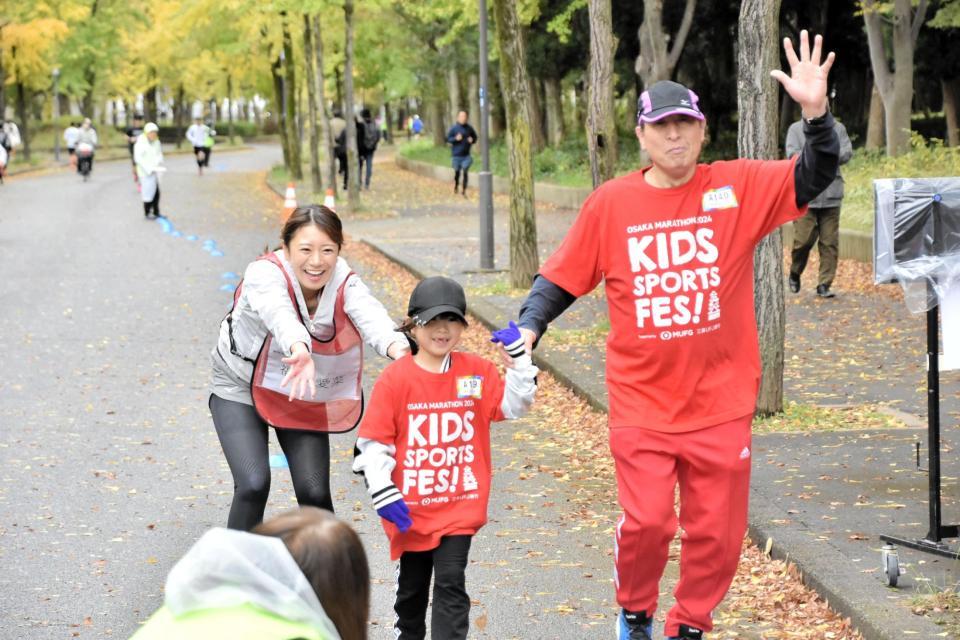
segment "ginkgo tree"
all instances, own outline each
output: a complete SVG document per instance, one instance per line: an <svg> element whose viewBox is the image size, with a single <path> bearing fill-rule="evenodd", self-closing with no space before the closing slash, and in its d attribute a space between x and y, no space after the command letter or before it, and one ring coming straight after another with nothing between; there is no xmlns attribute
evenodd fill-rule
<svg viewBox="0 0 960 640"><path fill-rule="evenodd" d="M35 94L49 89L52 81L51 74L55 66L54 56L57 46L68 33L67 24L55 14L50 7L42 3L34 4L17 4L0 18L0 83L14 88L15 108L20 125L24 158L30 161L30 104ZM0 101L0 111L6 108L5 101Z"/></svg>

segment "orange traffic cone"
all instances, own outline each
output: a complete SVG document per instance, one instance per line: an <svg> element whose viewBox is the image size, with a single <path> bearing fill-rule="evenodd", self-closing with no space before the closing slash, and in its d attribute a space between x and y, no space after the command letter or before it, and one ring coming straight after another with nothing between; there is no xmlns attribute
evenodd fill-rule
<svg viewBox="0 0 960 640"><path fill-rule="evenodd" d="M297 207L297 203L295 191L295 187L293 182L289 182L286 189L283 210L283 214L284 220L288 218Z"/></svg>
<svg viewBox="0 0 960 640"><path fill-rule="evenodd" d="M335 212L335 200L334 191L332 188L327 188L325 196L323 205Z"/></svg>

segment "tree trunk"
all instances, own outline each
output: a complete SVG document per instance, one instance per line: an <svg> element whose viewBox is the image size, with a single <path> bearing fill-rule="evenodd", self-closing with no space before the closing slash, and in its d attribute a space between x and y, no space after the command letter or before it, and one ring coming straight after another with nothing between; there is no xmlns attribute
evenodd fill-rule
<svg viewBox="0 0 960 640"><path fill-rule="evenodd" d="M313 194L321 194L323 188L320 165L319 152L320 138L318 128L316 77L314 65L315 57L315 46L313 42L313 27L310 18L307 13L303 14L305 75L305 83L307 87L308 109L308 126L310 141L310 168Z"/></svg>
<svg viewBox="0 0 960 640"><path fill-rule="evenodd" d="M884 44L883 30L876 0L863 0L863 14L867 32L871 66L884 106L887 155L897 156L910 150L910 121L913 93L914 55L917 36L926 14L927 0L921 0L914 16L911 0L895 0L893 10L892 44L893 54L893 70L890 69Z"/></svg>
<svg viewBox="0 0 960 640"><path fill-rule="evenodd" d="M941 79L941 83L943 96L943 110L945 115L946 125L946 137L947 145L953 147L960 146L960 130L958 130L958 107L957 103L960 98L960 86L960 80L955 78L951 79Z"/></svg>
<svg viewBox="0 0 960 640"><path fill-rule="evenodd" d="M22 82L17 82L15 86L17 87L16 108L17 116L20 122L19 126L23 151L24 160L29 163L31 159L31 154L29 126L29 117L27 105L28 101L28 91Z"/></svg>
<svg viewBox="0 0 960 640"><path fill-rule="evenodd" d="M778 141L785 141L787 132L790 126L795 121L796 104L786 91L781 91L780 106L778 134Z"/></svg>
<svg viewBox="0 0 960 640"><path fill-rule="evenodd" d="M481 110L479 104L479 79L477 74L471 73L468 78L468 88L469 94L468 99L470 120L475 123L478 131L480 130Z"/></svg>
<svg viewBox="0 0 960 640"><path fill-rule="evenodd" d="M557 146L562 142L564 124L560 80L555 77L549 77L544 80L544 92L546 107L547 137L548 141L551 146Z"/></svg>
<svg viewBox="0 0 960 640"><path fill-rule="evenodd" d="M149 121L157 122L158 118L157 107L157 86L154 84L148 88L144 94L144 108L146 120ZM85 108L85 117L91 117L94 115ZM151 72L151 80L155 77ZM86 105L86 96L84 100Z"/></svg>
<svg viewBox="0 0 960 640"><path fill-rule="evenodd" d="M83 116L92 118L94 109L94 88L96 77L96 72L92 65L86 68L83 73L85 80L87 84L87 88L83 95L82 102Z"/></svg>
<svg viewBox="0 0 960 640"><path fill-rule="evenodd" d="M503 138L503 133L506 128L506 119L504 107L503 93L500 86L499 63L497 73L491 73L488 81L489 101L490 126L489 135L492 140Z"/></svg>
<svg viewBox="0 0 960 640"><path fill-rule="evenodd" d="M326 108L325 85L322 33L319 15L314 15L312 19L312 32L314 37L315 55L315 65L317 101L320 121L320 136L323 146L324 157L327 161L328 179L326 183L336 194L337 186L336 158L332 151L333 143L331 136L329 118Z"/></svg>
<svg viewBox="0 0 960 640"><path fill-rule="evenodd" d="M500 61L500 76L507 120L507 145L509 154L510 184L510 282L514 288L529 288L539 267L534 199L533 160L531 148L531 130L525 48L513 0L492 0L496 29L496 40Z"/></svg>
<svg viewBox="0 0 960 640"><path fill-rule="evenodd" d="M739 156L745 158L772 159L778 158L777 96L776 83L769 75L769 69L779 68L779 17L780 0L743 0L739 17L738 84L738 112L743 116L739 118L738 137ZM783 248L781 230L777 229L758 244L754 256L755 311L758 327L762 371L756 412L763 417L783 411L783 381L785 322L783 282Z"/></svg>
<svg viewBox="0 0 960 640"><path fill-rule="evenodd" d="M459 74L456 66L452 66L447 73L447 83L449 103L449 119L447 122L451 125L457 121L457 115L460 110L465 108L462 102L460 88Z"/></svg>
<svg viewBox="0 0 960 640"><path fill-rule="evenodd" d="M284 164L288 169L291 165L290 150L288 142L288 132L286 127L284 111L285 95L284 81L282 73L282 65L279 55L271 64L271 73L273 81L274 95L276 106L273 110L278 126Z"/></svg>
<svg viewBox="0 0 960 640"><path fill-rule="evenodd" d="M3 48L0 46L0 122L6 118L6 73L3 61ZM2 35L2 27L0 27L0 35Z"/></svg>
<svg viewBox="0 0 960 640"><path fill-rule="evenodd" d="M675 37L671 38L669 33L664 32L662 15L664 0L644 0L644 17L638 32L639 47L640 51L635 63L635 70L646 88L658 81L670 79L678 61L692 24L696 0L686 0L681 24ZM673 40L673 46L668 49L669 40Z"/></svg>
<svg viewBox="0 0 960 640"><path fill-rule="evenodd" d="M590 31L590 49L587 116L587 137L593 186L595 188L604 182L614 177L617 158L617 141L614 111L613 84L613 61L616 43L612 30L611 0L588 0Z"/></svg>
<svg viewBox="0 0 960 640"><path fill-rule="evenodd" d="M445 110L443 104L440 74L439 70L433 74L428 86L428 90L430 93L426 98L426 109L427 120L425 124L430 130L434 146L443 147L446 143L446 125L444 116Z"/></svg>
<svg viewBox="0 0 960 640"><path fill-rule="evenodd" d="M351 211L357 211L360 205L358 151L357 143L356 120L354 108L353 58L354 54L354 0L344 0L345 30L345 57L343 78L344 90L344 117L346 121L346 133L347 159L349 172L348 189L348 206Z"/></svg>
<svg viewBox="0 0 960 640"><path fill-rule="evenodd" d="M228 118L228 144L232 144L234 136L234 110L233 87L233 81L232 74L228 71L226 75L227 100Z"/></svg>
<svg viewBox="0 0 960 640"><path fill-rule="evenodd" d="M284 88L286 96L285 105L284 123L286 127L290 162L288 168L291 180L299 181L303 179L301 156L300 136L298 135L297 112L297 90L295 68L295 62L292 39L286 13L281 11L282 23L282 43L284 54Z"/></svg>
<svg viewBox="0 0 960 640"><path fill-rule="evenodd" d="M182 82L178 85L175 102L175 125L177 133L177 138L176 147L180 150L184 137L184 113L186 108L185 103L185 90Z"/></svg>
<svg viewBox="0 0 960 640"><path fill-rule="evenodd" d="M538 80L528 75L528 89L531 132L531 147L533 152L537 153L543 150L546 145L546 139L544 118L544 114L540 97L539 84Z"/></svg>
<svg viewBox="0 0 960 640"><path fill-rule="evenodd" d="M881 149L884 145L884 106L876 83L874 82L871 94L865 145L865 149L877 151Z"/></svg>

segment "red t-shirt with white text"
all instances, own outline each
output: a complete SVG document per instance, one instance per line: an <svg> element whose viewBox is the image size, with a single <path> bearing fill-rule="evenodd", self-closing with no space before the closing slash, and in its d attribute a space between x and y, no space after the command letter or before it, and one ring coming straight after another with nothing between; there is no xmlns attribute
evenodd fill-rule
<svg viewBox="0 0 960 640"><path fill-rule="evenodd" d="M396 465L391 477L410 509L413 526L404 534L394 525L384 520L384 528L390 540L391 558L396 561L404 551L423 551L436 548L443 536L476 533L486 522L492 473L490 453L490 423L504 419L501 408L505 385L493 362L471 354L453 351L448 371L436 374L425 370L408 355L390 364L376 381L358 436L396 446Z"/></svg>
<svg viewBox="0 0 960 640"><path fill-rule="evenodd" d="M611 427L641 427L664 432L684 432L725 422L754 412L760 372L753 294L753 252L759 240L785 222L801 216L807 208L795 206L794 161L733 160L698 165L692 180L677 188L659 189L646 183L643 170L607 182L591 194L560 247L541 268L540 274L575 296L583 296L604 280L611 324L607 342L607 379Z"/></svg>

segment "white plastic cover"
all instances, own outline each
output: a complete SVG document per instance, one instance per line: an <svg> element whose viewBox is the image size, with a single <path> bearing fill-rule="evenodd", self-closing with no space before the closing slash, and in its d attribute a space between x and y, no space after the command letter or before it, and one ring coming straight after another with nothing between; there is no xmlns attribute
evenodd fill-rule
<svg viewBox="0 0 960 640"><path fill-rule="evenodd" d="M332 640L340 640L339 633L320 603L312 587L280 539L227 529L215 528L206 532L171 570L166 581L165 604L176 617L196 610L222 608L252 604L288 620L304 623L322 631Z"/></svg>
<svg viewBox="0 0 960 640"><path fill-rule="evenodd" d="M937 178L907 178L874 180L875 202L874 264L876 283L899 282L904 291L907 308L914 313L922 313L936 306L946 297L947 291L960 283L960 178L954 177Z"/></svg>

